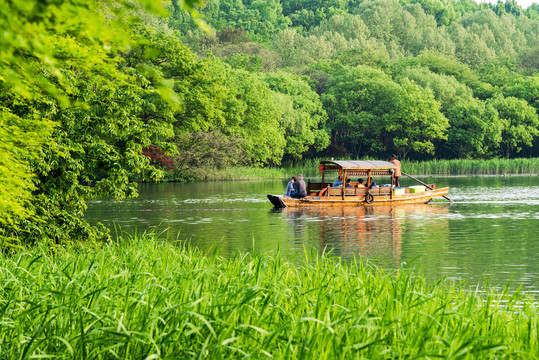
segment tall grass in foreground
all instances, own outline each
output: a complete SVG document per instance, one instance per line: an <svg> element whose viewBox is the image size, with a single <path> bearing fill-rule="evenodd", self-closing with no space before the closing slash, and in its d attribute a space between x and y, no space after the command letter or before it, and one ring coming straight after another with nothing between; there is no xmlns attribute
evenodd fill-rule
<svg viewBox="0 0 539 360"><path fill-rule="evenodd" d="M523 158L520 159L465 160L461 159L447 160L411 161L403 161L401 164L404 172L414 175L492 175L515 174L539 174L539 158ZM284 164L279 167L265 168L243 167L236 167L227 169L220 173L209 177L205 180L249 180L258 179L281 178L285 179L295 175L302 174L311 178L320 176L318 168L320 161L325 159L307 159Z"/></svg>
<svg viewBox="0 0 539 360"><path fill-rule="evenodd" d="M537 305L530 299L517 295L489 290L483 295L467 292L457 286L443 283L428 286L422 277L410 271L386 272L360 262L345 263L328 257L313 255L306 258L301 266L294 265L277 256L239 254L228 259L158 241L152 236L145 236L101 247L56 248L53 252L39 248L0 257L0 359L50 358L71 359L131 359L238 358L315 359L502 358L539 358Z"/></svg>

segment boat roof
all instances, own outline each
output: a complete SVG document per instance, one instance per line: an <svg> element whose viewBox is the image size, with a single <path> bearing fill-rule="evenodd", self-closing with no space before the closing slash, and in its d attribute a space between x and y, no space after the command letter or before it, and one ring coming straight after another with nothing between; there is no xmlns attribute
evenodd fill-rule
<svg viewBox="0 0 539 360"><path fill-rule="evenodd" d="M344 160L342 161L321 161L321 165L334 165L346 170L376 169L396 169L396 166L392 163L387 161L371 160Z"/></svg>

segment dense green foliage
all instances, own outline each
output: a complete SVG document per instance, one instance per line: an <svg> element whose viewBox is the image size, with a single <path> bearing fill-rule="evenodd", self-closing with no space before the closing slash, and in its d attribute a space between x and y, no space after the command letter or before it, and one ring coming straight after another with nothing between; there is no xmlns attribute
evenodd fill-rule
<svg viewBox="0 0 539 360"><path fill-rule="evenodd" d="M204 33L187 17L178 12L172 14L168 25L180 32L183 41L200 54L214 53L233 66L256 72L285 72L309 76L312 86L322 98L324 107L329 116L325 129L331 136L330 147L316 155L363 157L384 157L393 152L416 159L441 158L482 158L528 156L538 156L537 76L539 52L539 18L537 5L522 10L514 1L499 2L495 5L464 1L443 0L427 1L420 0L296 1L267 2L263 5L250 1L209 0L201 12L213 29L210 34Z"/></svg>
<svg viewBox="0 0 539 360"><path fill-rule="evenodd" d="M0 45L3 57L0 67L0 106L2 113L1 123L2 145L1 201L0 236L10 242L13 237L38 239L49 238L58 240L104 236L102 229L89 227L82 217L86 198L108 195L120 198L136 195L136 187L127 179L132 174L139 173L148 178L158 178L160 171L151 165L141 150L152 143L160 144L172 134L172 126L164 122L150 122L141 118L140 113L145 104L145 94L159 93L158 89L145 86L147 81L135 71L120 69L118 51L128 47L130 40L128 29L118 18L126 14L123 10L101 6L96 2L2 2L1 30L4 35Z"/></svg>
<svg viewBox="0 0 539 360"><path fill-rule="evenodd" d="M0 330L0 358L5 359L35 358L142 359L186 358L275 358L299 359L315 357L320 359L351 358L385 359L390 358L516 358L537 359L539 322L536 303L532 299L505 291L486 290L479 292L442 282L430 285L420 276L405 270L396 272L384 271L360 262L346 263L313 253L295 265L279 256L245 255L239 254L228 259L156 240L154 236L141 236L135 239L101 247L74 247L47 249L41 246L12 255L0 254L2 326Z"/></svg>

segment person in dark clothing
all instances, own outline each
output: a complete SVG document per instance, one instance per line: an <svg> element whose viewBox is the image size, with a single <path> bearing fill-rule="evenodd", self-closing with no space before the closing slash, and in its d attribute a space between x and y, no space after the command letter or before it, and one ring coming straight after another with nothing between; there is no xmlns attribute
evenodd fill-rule
<svg viewBox="0 0 539 360"><path fill-rule="evenodd" d="M346 181L346 188L353 188L353 186L351 184L351 179L348 178Z"/></svg>
<svg viewBox="0 0 539 360"><path fill-rule="evenodd" d="M295 188L297 192L295 196L294 197L298 198L302 198L307 196L307 192L306 185L305 181L303 179L303 175L300 174L298 177L298 181L294 184L294 188Z"/></svg>

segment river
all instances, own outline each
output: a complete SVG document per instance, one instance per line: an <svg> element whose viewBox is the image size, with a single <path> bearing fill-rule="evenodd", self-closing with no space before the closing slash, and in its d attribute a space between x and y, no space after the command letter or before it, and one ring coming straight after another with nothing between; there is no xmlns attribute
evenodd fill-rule
<svg viewBox="0 0 539 360"><path fill-rule="evenodd" d="M476 176L472 177L420 177L424 181L450 187L449 196L455 201L451 204L443 199L434 200L430 204L377 208L320 208L295 210L290 209L274 210L266 198L267 193L279 194L284 192L286 182L278 180L231 182L142 184L139 198L115 202L109 198L91 201L86 215L91 224L101 222L115 232L141 232L154 227L170 240L183 240L204 249L215 247L220 254L227 256L238 251L254 251L274 253L279 249L285 256L298 259L306 252L321 253L325 251L349 261L354 259L367 258L386 268L404 267L418 269L431 281L441 279L462 280L471 286L488 281L493 286L502 286L511 282L512 289L521 285L524 291L539 295L539 176L509 176L505 177ZM412 185L412 180L402 179L401 186Z"/></svg>

